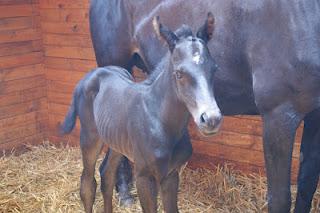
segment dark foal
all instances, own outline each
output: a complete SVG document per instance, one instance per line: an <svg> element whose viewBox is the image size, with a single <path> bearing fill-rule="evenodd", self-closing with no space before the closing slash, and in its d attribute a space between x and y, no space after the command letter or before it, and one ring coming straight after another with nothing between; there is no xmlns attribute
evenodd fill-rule
<svg viewBox="0 0 320 213"><path fill-rule="evenodd" d="M212 81L215 70L217 66L210 54L206 44L211 37L213 26L205 24L197 34L199 37L192 36L191 29L184 25L178 36L160 23L155 18L154 25L159 34L167 43L170 50L160 63L156 71L148 79L141 83L134 83L131 75L127 70L113 66L95 69L84 77L76 87L72 104L62 127L63 133L69 133L75 124L76 116L80 117L81 127L80 143L82 151L84 168L81 179L81 196L86 213L92 212L96 187L94 176L95 163L104 141L109 147L108 156L101 165L101 187L103 195L105 212L112 212L112 198L113 190L116 180L116 171L122 157L125 156L135 164L136 186L143 211L149 213L157 211L157 200L158 188L160 189L162 201L165 212L178 212L177 197L180 167L188 160L192 152L192 147L186 131L190 114L204 136L216 133L219 129L222 117L214 97ZM213 22L213 16L209 14L208 18ZM98 142L100 138L102 142Z"/></svg>

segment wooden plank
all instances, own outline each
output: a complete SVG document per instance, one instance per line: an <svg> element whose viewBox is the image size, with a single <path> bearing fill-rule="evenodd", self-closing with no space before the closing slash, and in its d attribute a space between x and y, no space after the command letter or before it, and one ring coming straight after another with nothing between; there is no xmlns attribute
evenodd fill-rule
<svg viewBox="0 0 320 213"><path fill-rule="evenodd" d="M258 136L262 136L263 134L263 129L262 124L260 121L244 119L242 118L225 116L224 119L221 129L223 130L227 130L227 131L245 134L248 134Z"/></svg>
<svg viewBox="0 0 320 213"><path fill-rule="evenodd" d="M40 8L68 8L81 9L85 9L89 8L89 1L79 0L41 0L40 3Z"/></svg>
<svg viewBox="0 0 320 213"><path fill-rule="evenodd" d="M217 169L217 167L222 167L226 165L234 170L240 171L246 174L250 174L254 173L258 174L265 175L265 171L264 167L257 166L253 164L243 163L242 163L235 161L223 159L218 157L201 154L195 153L194 152L191 158L188 162L188 167L192 169L203 168L213 170Z"/></svg>
<svg viewBox="0 0 320 213"><path fill-rule="evenodd" d="M59 118L61 118L61 121L64 120L64 117L69 109L71 101L71 97L70 96L69 102L68 104L64 104L51 101L48 102L48 107L49 111L53 113L53 114Z"/></svg>
<svg viewBox="0 0 320 213"><path fill-rule="evenodd" d="M247 134L243 134L225 131L221 131L215 135L211 137L205 137L199 134L197 129L193 128L189 128L189 132L192 138L196 140L206 141L206 142L218 144L229 145L235 146L247 149L251 149L255 142L256 143L260 144L260 146L255 146L256 150L262 151L262 139L261 137Z"/></svg>
<svg viewBox="0 0 320 213"><path fill-rule="evenodd" d="M43 87L37 87L29 89L27 89L15 92L0 96L0 107L12 105L21 103L34 100L35 99L43 98L47 96L46 90L46 86L41 86Z"/></svg>
<svg viewBox="0 0 320 213"><path fill-rule="evenodd" d="M259 135L262 135L262 120L260 116L252 116L242 115L239 115L235 116L231 116L234 118L238 118L244 121L247 121L251 123L251 122L255 123L258 127ZM303 128L303 121L300 126L297 130L296 139L297 137L296 141L300 141L302 136ZM237 128L231 127L230 128L236 129ZM239 126L237 125L236 125L234 126Z"/></svg>
<svg viewBox="0 0 320 213"><path fill-rule="evenodd" d="M230 116L224 116L223 122L220 130L243 134L247 134L255 136L259 136L261 137L263 133L262 123L259 121L249 120L241 118ZM191 121L190 126L192 128L197 128L195 124ZM198 131L197 135L198 137L202 137L203 138L201 134Z"/></svg>
<svg viewBox="0 0 320 213"><path fill-rule="evenodd" d="M233 117L227 117L227 115L224 119L223 125L230 127L228 128L223 128L215 135L211 137L206 137L201 134L197 129L197 128L193 122L190 122L189 129L189 133L192 138L196 140L206 141L206 142L219 144L226 145L234 146L246 149L254 150L259 151L263 151L263 142L262 135L256 134L263 130L261 129L253 133L249 130L245 129L246 122L247 123L253 122L245 119L240 119L244 123L236 125L233 123L236 119ZM299 157L300 153L299 152L300 148L299 144L300 138L297 138L294 148L293 157Z"/></svg>
<svg viewBox="0 0 320 213"><path fill-rule="evenodd" d="M95 56L94 52L92 48L81 47L77 47L53 46L46 45L45 48L45 56L56 57L69 58L80 59L84 59L95 60Z"/></svg>
<svg viewBox="0 0 320 213"><path fill-rule="evenodd" d="M0 81L4 82L5 81L15 80L24 78L33 77L39 75L44 75L44 68L42 64L34 64L36 65L19 66L21 67L10 68L1 70L0 75Z"/></svg>
<svg viewBox="0 0 320 213"><path fill-rule="evenodd" d="M205 142L196 140L192 140L192 144L194 149L194 152L200 154L205 154L205 155L218 157L224 159L226 159L243 163L252 163L252 162L256 165L261 167L264 166L264 161L262 152L258 151L251 150L230 146L212 143L209 144Z"/></svg>
<svg viewBox="0 0 320 213"><path fill-rule="evenodd" d="M41 120L48 120L48 110L46 109L42 109L44 110L30 112L12 117L0 120L0 132L6 129L13 128L25 125L31 122L37 122Z"/></svg>
<svg viewBox="0 0 320 213"><path fill-rule="evenodd" d="M32 16L30 17L20 17L4 18L0 19L0 31L14 30L18 30L32 28L39 28L40 26L40 16Z"/></svg>
<svg viewBox="0 0 320 213"><path fill-rule="evenodd" d="M37 40L41 39L41 32L39 28L35 29L29 28L31 29L14 30L4 31L0 31L0 43L14 42L30 40Z"/></svg>
<svg viewBox="0 0 320 213"><path fill-rule="evenodd" d="M252 116L246 115L235 115L237 116L232 116L235 117L245 119L257 121L262 121L262 119L260 115L255 116L257 115Z"/></svg>
<svg viewBox="0 0 320 213"><path fill-rule="evenodd" d="M42 49L42 41L40 40L35 40L33 41L22 41L18 42L4 43L0 44L0 57L3 56L8 56L12 55L28 53L33 52L41 51Z"/></svg>
<svg viewBox="0 0 320 213"><path fill-rule="evenodd" d="M50 9L42 8L40 12L41 20L45 22L88 22L89 18L89 10L87 9L67 9L63 8L55 9Z"/></svg>
<svg viewBox="0 0 320 213"><path fill-rule="evenodd" d="M33 7L35 6L31 4L22 4L20 5L10 5L0 6L0 18L16 17L31 16L35 15L37 14Z"/></svg>
<svg viewBox="0 0 320 213"><path fill-rule="evenodd" d="M52 92L63 93L72 94L75 88L76 84L77 83L68 83L56 81L47 80L47 85L48 91Z"/></svg>
<svg viewBox="0 0 320 213"><path fill-rule="evenodd" d="M222 159L224 159L242 163L254 164L254 165L262 167L264 166L264 161L263 152L231 146L205 142L196 140L192 140L192 144L195 151L195 153L218 157ZM293 164L294 168L298 168L298 163L295 159Z"/></svg>
<svg viewBox="0 0 320 213"><path fill-rule="evenodd" d="M39 3L40 0L1 0L0 3L0 5L14 5L29 4L35 4Z"/></svg>
<svg viewBox="0 0 320 213"><path fill-rule="evenodd" d="M78 71L87 72L90 70L91 70L97 66L95 60L87 60L75 59L71 59L52 57L45 57L45 61L44 63L47 68L57 69L66 70L71 70Z"/></svg>
<svg viewBox="0 0 320 213"><path fill-rule="evenodd" d="M47 94L49 103L53 103L66 105L67 106L71 103L72 95L73 94L60 93L48 91Z"/></svg>
<svg viewBox="0 0 320 213"><path fill-rule="evenodd" d="M28 53L11 56L6 56L0 57L0 69L11 68L21 66L37 64L42 63L43 59L43 53L41 52L30 52L32 53Z"/></svg>
<svg viewBox="0 0 320 213"><path fill-rule="evenodd" d="M22 114L28 113L30 112L42 110L47 108L47 99L45 98L40 98L42 99L33 100L29 102L21 103L22 104L13 105L2 107L0 109L0 119L4 119L8 118Z"/></svg>
<svg viewBox="0 0 320 213"><path fill-rule="evenodd" d="M77 23L71 22L73 23L65 22L42 22L42 29L44 33L69 34L79 35L80 34L85 34L89 35L89 23L86 22L82 23Z"/></svg>
<svg viewBox="0 0 320 213"><path fill-rule="evenodd" d="M5 151L9 153L12 151L10 150L19 150L24 149L29 145L37 145L43 143L44 139L44 138L42 133L38 133L40 134L33 135L26 137L21 138L5 143L0 144L0 150Z"/></svg>
<svg viewBox="0 0 320 213"><path fill-rule="evenodd" d="M18 139L30 136L41 133L46 127L45 126L44 122L40 121L32 123L30 123L20 127L13 128L7 129L3 131L0 132L0 143L5 143Z"/></svg>
<svg viewBox="0 0 320 213"><path fill-rule="evenodd" d="M47 68L46 71L46 79L48 80L52 80L57 81L70 83L75 84L80 80L83 78L86 73L86 72L75 71L69 70L62 70Z"/></svg>
<svg viewBox="0 0 320 213"><path fill-rule="evenodd" d="M64 34L60 34L44 33L43 36L43 41L44 45L57 46L67 46L84 47L88 47L92 48L92 44L91 39L89 34L85 35L76 35Z"/></svg>
<svg viewBox="0 0 320 213"><path fill-rule="evenodd" d="M44 75L38 75L38 76L27 78L19 79L10 81L2 82L1 85L1 89L0 94L2 95L18 91L21 91L33 88L41 87L45 87L46 85L46 80Z"/></svg>
<svg viewBox="0 0 320 213"><path fill-rule="evenodd" d="M134 67L133 71L133 75L135 79L136 82L138 82L142 81L147 78L147 74L143 72L141 71L143 70L141 70L136 67Z"/></svg>

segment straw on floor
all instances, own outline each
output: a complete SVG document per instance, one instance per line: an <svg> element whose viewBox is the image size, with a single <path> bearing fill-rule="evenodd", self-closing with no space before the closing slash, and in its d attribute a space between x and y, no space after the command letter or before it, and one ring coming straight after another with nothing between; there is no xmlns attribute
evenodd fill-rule
<svg viewBox="0 0 320 213"><path fill-rule="evenodd" d="M24 212L28 213L35 212L51 213L64 212L83 212L83 208L80 201L79 190L79 183L82 166L79 148L64 147L58 148L45 143L44 145L36 147L30 147L30 151L18 156L11 155L0 158L0 212ZM265 178L255 175L245 175L235 171L227 166L219 167L214 171L201 169L193 170L186 168L181 175L181 179L179 197L179 208L181 213L213 212L267 212L265 196L266 190L266 182ZM119 207L119 203L115 195L114 200L114 212L142 212L137 197L135 204L128 208ZM102 212L102 198L98 185L95 207L95 212ZM320 188L315 195L312 212L319 212L320 206ZM292 188L294 199L295 191L295 185ZM99 177L97 172L96 177L99 183ZM158 211L162 212L161 204ZM100 156L98 164L102 161ZM137 196L135 190L133 190L134 195Z"/></svg>

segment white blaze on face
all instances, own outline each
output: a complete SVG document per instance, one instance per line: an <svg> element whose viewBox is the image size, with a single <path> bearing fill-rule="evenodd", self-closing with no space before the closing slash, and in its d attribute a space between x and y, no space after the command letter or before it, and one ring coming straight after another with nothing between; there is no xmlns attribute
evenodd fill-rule
<svg viewBox="0 0 320 213"><path fill-rule="evenodd" d="M192 59L197 65L201 63L203 63L203 59L198 51L194 53Z"/></svg>
<svg viewBox="0 0 320 213"><path fill-rule="evenodd" d="M214 98L212 93L212 89L209 86L206 80L203 76L198 76L197 88L196 97L195 97L197 105L197 108L190 109L190 113L191 113L195 122L195 123L199 124L200 122L200 118L202 113L206 112L209 116L217 116L221 115L221 112Z"/></svg>

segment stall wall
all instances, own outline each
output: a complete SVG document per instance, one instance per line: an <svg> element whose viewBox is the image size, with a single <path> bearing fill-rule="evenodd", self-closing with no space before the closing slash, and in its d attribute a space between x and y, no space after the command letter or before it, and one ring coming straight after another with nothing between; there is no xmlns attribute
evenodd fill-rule
<svg viewBox="0 0 320 213"><path fill-rule="evenodd" d="M62 138L58 137L57 128L58 123L62 121L70 103L73 90L78 80L82 78L85 73L96 66L95 59L92 47L89 33L88 16L88 1L80 0L40 0L40 13L42 29L44 52L45 57L44 64L47 81L48 109L49 109L49 141L60 142ZM79 125L72 135L63 139L73 143L78 143L79 129Z"/></svg>
<svg viewBox="0 0 320 213"><path fill-rule="evenodd" d="M43 63L42 38L40 26L39 2L34 0L1 0L0 3L0 150L9 149L15 147L19 147L24 144L33 144L43 140L46 136L47 115L46 80L42 63Z"/></svg>

